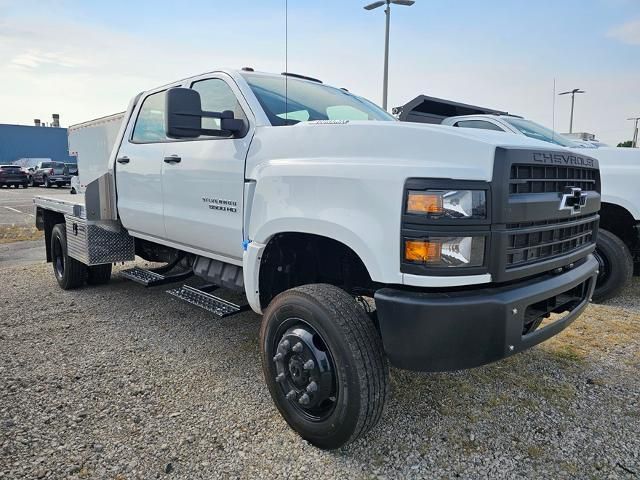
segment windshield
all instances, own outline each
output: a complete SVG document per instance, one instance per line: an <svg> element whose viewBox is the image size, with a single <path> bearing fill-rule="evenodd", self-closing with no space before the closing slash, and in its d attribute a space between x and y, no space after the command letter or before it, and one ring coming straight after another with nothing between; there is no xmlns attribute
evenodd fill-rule
<svg viewBox="0 0 640 480"><path fill-rule="evenodd" d="M566 147L579 147L579 144L566 138L550 129L531 121L520 118L510 117L501 117L501 119L511 125L523 134L529 137Z"/></svg>
<svg viewBox="0 0 640 480"><path fill-rule="evenodd" d="M293 77L252 74L243 74L273 126L289 125L301 122L319 120L358 120L395 121L395 118L369 101L362 99L343 90L311 81L298 79Z"/></svg>

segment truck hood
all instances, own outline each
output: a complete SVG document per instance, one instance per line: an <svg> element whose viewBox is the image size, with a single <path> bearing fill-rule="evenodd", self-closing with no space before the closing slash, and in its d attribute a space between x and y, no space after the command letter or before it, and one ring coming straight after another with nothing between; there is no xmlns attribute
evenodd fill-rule
<svg viewBox="0 0 640 480"><path fill-rule="evenodd" d="M299 163L316 164L326 172L329 166L348 165L375 168L380 174L388 175L389 171L407 178L415 176L438 178L447 178L490 181L492 177L495 151L497 147L529 149L543 151L556 151L565 149L523 136L507 133L476 129L466 129L447 126L403 122L363 121L318 121L314 122L302 122L292 126L258 127L253 138L247 162L247 178L258 179L261 170L270 165ZM318 171L309 168L310 174L318 175Z"/></svg>
<svg viewBox="0 0 640 480"><path fill-rule="evenodd" d="M600 169L602 192L602 201L623 207L637 220L640 220L640 191L637 186L637 180L640 176L640 149L632 148L600 147L592 149L577 148L571 150L582 155L586 154L598 160Z"/></svg>

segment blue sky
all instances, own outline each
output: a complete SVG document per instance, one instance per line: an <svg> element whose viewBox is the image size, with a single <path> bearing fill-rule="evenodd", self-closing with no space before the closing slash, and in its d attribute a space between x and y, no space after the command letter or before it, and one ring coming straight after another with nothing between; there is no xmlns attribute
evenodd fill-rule
<svg viewBox="0 0 640 480"><path fill-rule="evenodd" d="M575 129L596 132L603 140L616 143L631 136L632 126L625 118L640 114L640 0L483 0L417 0L413 7L394 7L392 16L389 106L401 105L420 93L503 109L520 114L563 131L568 127L569 98L557 97L553 114L553 80L558 92L580 86L588 92L576 100ZM285 58L284 0L258 0L166 2L154 1L0 0L0 123L29 123L36 117L47 118L51 112L59 112L65 125L124 109L129 98L137 92L182 77L223 66L238 67L249 65L264 71L283 71ZM289 0L289 70L314 76L363 95L380 104L384 24L383 10L363 11L364 0Z"/></svg>

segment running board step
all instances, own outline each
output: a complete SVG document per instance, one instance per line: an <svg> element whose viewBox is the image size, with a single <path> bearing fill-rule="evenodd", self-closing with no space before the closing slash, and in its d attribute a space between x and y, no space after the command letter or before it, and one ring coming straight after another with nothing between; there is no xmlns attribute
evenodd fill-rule
<svg viewBox="0 0 640 480"><path fill-rule="evenodd" d="M226 317L248 310L249 305L237 305L221 298L217 297L206 291L188 285L184 285L175 289L167 290L168 293L176 297L213 313L220 318ZM214 286L207 286L206 289L214 289Z"/></svg>
<svg viewBox="0 0 640 480"><path fill-rule="evenodd" d="M165 275L156 271L144 269L136 266L132 268L121 271L120 274L123 277L143 285L147 287L161 285L185 280L187 278L193 275L192 271L182 272L177 274Z"/></svg>

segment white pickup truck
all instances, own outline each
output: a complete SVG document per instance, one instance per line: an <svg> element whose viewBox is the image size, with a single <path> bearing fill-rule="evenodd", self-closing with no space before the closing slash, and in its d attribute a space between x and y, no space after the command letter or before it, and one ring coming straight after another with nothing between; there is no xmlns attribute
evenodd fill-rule
<svg viewBox="0 0 640 480"><path fill-rule="evenodd" d="M597 159L599 163L602 181L602 200L598 238L594 254L599 264L599 272L597 284L593 295L594 301L602 301L617 295L630 280L634 271L634 266L640 266L640 191L637 187L637 180L640 174L640 150L636 149L599 146L566 138L550 129L524 118L510 115L477 114L445 118L441 124L455 127L501 131L525 136L568 148L580 155L586 154Z"/></svg>
<svg viewBox="0 0 640 480"><path fill-rule="evenodd" d="M475 367L505 358L542 342L567 327L587 306L594 288L598 265L594 257L600 203L598 162L588 156L572 155L547 143L507 134L400 122L366 100L313 79L291 74L273 75L246 69L217 71L179 81L141 93L131 100L103 174L87 184L83 203L36 197L36 223L45 234L47 256L60 286L65 289L109 282L112 262L133 260L135 255L167 265L153 270L130 268L120 274L148 286L176 283L195 275L189 285L173 286L168 293L225 317L248 308L263 316L260 345L265 380L276 406L293 430L320 448L336 448L362 436L379 421L388 392L388 361L396 367L421 371L447 371ZM223 299L226 289L245 293L247 306ZM572 176L559 175L570 167Z"/></svg>

